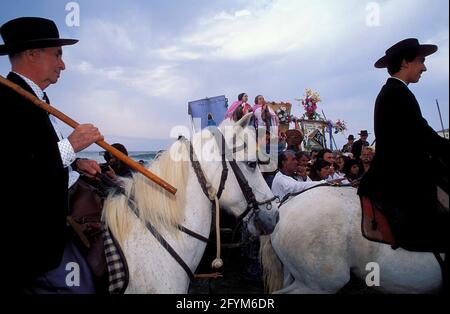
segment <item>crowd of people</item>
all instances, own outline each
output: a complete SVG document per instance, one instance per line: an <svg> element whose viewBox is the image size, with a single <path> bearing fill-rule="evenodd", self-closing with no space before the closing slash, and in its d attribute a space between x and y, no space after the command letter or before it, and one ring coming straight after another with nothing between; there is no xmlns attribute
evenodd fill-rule
<svg viewBox="0 0 450 314"><path fill-rule="evenodd" d="M253 124L255 128L262 128L266 130L274 130L278 133L278 140L277 153L279 154L277 171L264 174L266 181L276 196L282 198L287 194L300 192L308 188L322 183L339 184L347 184L357 187L360 179L370 167L374 154L374 147L370 146L367 140L369 134L367 130L361 130L359 139L355 142L353 134L348 136L348 141L341 150L332 151L326 148L320 149L314 148L310 153L301 149L303 137L302 131L296 129L285 132L278 131L279 121L274 111L266 102L262 95L256 96L254 106L249 105L247 93L240 93L238 99L227 110L225 117L236 121L240 120L245 114L253 113ZM268 131L266 135L266 144L268 144L268 139L272 134Z"/></svg>
<svg viewBox="0 0 450 314"><path fill-rule="evenodd" d="M255 96L255 102L253 107L248 104L248 96L245 92L238 95L238 100L231 105L225 114L225 118L239 121L244 115L249 113L253 114L253 126L257 129L262 129L266 136L266 153L275 148L278 158L277 171L263 172L264 178L274 194L282 201L286 196L298 193L322 184L358 186L360 179L370 167L374 154L374 148L369 146L367 130L361 130L359 140L355 141L353 135L348 136L348 143L340 150L332 151L325 148L320 149L316 148L309 152L302 149L303 135L301 131L297 129L288 130L284 133L279 127L279 120L273 109L266 102L262 95ZM246 263L245 272L247 277L256 280L262 275L258 256L259 248L259 242L254 240L253 244L243 249L242 254L245 258ZM270 146L270 140L274 131L277 135L277 146ZM245 229L242 235L243 239L249 237Z"/></svg>
<svg viewBox="0 0 450 314"><path fill-rule="evenodd" d="M278 160L278 170L274 173L264 173L265 180L271 188L275 195L281 199L288 194L300 192L313 186L325 183L336 185L349 185L357 187L362 177L369 169L374 156L374 148L370 146L362 146L359 159L355 159L352 153L344 153L340 150L332 151L329 149L314 149L311 153L304 151L295 151L287 149L281 151Z"/></svg>

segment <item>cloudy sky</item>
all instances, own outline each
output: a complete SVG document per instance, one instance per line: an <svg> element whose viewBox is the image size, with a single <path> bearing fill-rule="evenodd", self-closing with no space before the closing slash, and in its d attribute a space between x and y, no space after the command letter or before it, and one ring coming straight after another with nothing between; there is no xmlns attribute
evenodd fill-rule
<svg viewBox="0 0 450 314"><path fill-rule="evenodd" d="M376 96L387 77L386 71L374 69L373 65L389 46L404 38L417 37L421 42L439 45L439 51L427 59L428 72L423 75L419 84L410 85L420 104L424 116L435 130L440 130L441 126L435 100L439 100L445 128L449 123L449 2L445 0L390 0L372 2L360 0L327 1L297 0L182 0L74 1L79 7L79 26L70 25L77 19L66 19L76 13L69 1L59 0L1 0L0 5L0 24L20 16L38 16L53 19L58 25L62 36L81 40L78 44L63 48L66 67L58 83L47 90L53 105L81 123L91 122L98 126L109 142L121 141L131 150L151 150L165 148L171 136L176 136L182 127L173 131L174 126L190 127L187 112L188 101L225 94L231 104L241 92L247 92L251 100L258 94L264 95L267 100L293 102L293 113L298 116L304 112L296 99L303 95L305 87L320 92L323 101L319 106L330 120L345 119L349 130L345 134L356 134L363 128L372 133L368 140L373 141L373 106ZM0 62L0 73L5 76L10 68L7 57L1 57ZM334 136L339 147L345 143L345 135ZM68 126L63 132L70 133ZM99 150L95 145L90 150Z"/></svg>

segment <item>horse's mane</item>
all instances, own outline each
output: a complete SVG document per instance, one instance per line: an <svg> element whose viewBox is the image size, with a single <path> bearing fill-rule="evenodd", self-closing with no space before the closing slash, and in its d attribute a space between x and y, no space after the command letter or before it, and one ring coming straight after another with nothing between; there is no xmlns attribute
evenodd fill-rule
<svg viewBox="0 0 450 314"><path fill-rule="evenodd" d="M123 243L132 225L134 218L128 205L128 196L131 195L139 211L140 220L152 224L159 232L163 229L175 234L178 232L177 225L182 223L184 216L184 209L186 201L186 187L189 170L189 155L188 148L185 141L177 140L168 150L158 154L148 169L178 189L176 195L171 194L139 173L134 173L132 179L124 179L124 186L127 196L121 194L111 195L105 200L103 212L103 220L120 243Z"/></svg>
<svg viewBox="0 0 450 314"><path fill-rule="evenodd" d="M116 238L122 244L130 230L135 217L131 214L131 210L128 205L129 195L134 200L139 211L139 217L144 222L148 222L159 231L164 230L176 236L179 232L178 225L182 224L185 213L184 209L186 202L186 188L190 165L189 146L185 140L178 140L167 150L158 155L149 166L149 170L157 175L178 189L176 195L171 194L139 173L134 173L132 179L124 179L124 188L126 195L120 194L110 195L105 201L103 211L103 220ZM193 136L192 141L194 146L204 139L212 138L212 134L207 128ZM226 119L221 123L219 128L223 131L225 127L234 126L235 122L229 119Z"/></svg>

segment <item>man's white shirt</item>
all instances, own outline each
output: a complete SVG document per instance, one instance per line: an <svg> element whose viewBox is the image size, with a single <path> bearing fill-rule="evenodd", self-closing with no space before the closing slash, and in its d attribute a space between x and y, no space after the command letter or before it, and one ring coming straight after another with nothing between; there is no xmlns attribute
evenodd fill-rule
<svg viewBox="0 0 450 314"><path fill-rule="evenodd" d="M336 180L343 179L341 182L341 184L350 184L350 183L346 178L344 174L341 174L336 172L332 175L329 175L326 180L328 182Z"/></svg>
<svg viewBox="0 0 450 314"><path fill-rule="evenodd" d="M298 176L294 176L294 178L296 181L305 182L312 182L311 178L308 176L306 176L306 178Z"/></svg>
<svg viewBox="0 0 450 314"><path fill-rule="evenodd" d="M79 177L79 173L73 170L70 166L76 159L76 154L71 144L67 138L64 138L59 128L57 119L53 116L49 115L50 120L55 131L59 139L58 145L62 161L64 167L69 167L69 176L68 189L77 181ZM45 101L44 97L44 93L38 85L31 80L24 76L16 72L13 72L18 75L26 82L36 95L41 100Z"/></svg>
<svg viewBox="0 0 450 314"><path fill-rule="evenodd" d="M305 182L301 181L297 181L293 178L289 176L284 175L281 171L278 171L273 180L272 185L272 193L282 199L288 194L291 193L297 193L314 186L325 183L327 182L325 180L319 181L309 181Z"/></svg>

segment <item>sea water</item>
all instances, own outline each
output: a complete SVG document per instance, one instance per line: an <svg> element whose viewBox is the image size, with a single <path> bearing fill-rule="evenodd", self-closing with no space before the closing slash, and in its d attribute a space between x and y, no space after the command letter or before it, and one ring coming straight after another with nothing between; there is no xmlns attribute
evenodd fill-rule
<svg viewBox="0 0 450 314"><path fill-rule="evenodd" d="M153 160L158 152L154 151L131 151L128 155L130 158L136 161L143 160L147 165L149 161ZM77 153L77 157L81 158L85 158L97 161L99 163L104 163L106 162L103 156L103 151L83 151L85 152L81 152Z"/></svg>

